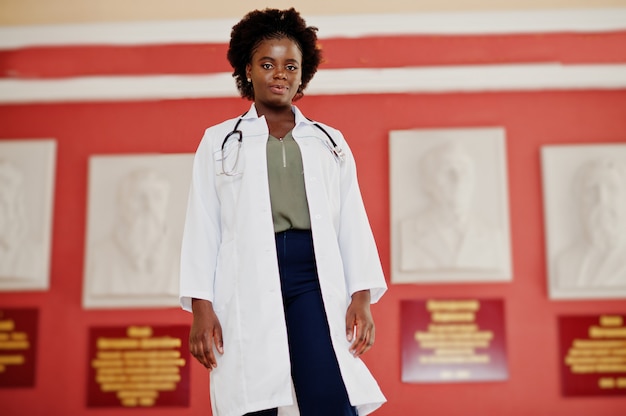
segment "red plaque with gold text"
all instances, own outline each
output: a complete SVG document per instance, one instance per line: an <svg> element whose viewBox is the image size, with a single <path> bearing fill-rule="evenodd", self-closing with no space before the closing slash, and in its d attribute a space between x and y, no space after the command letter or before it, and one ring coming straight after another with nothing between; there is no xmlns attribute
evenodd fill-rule
<svg viewBox="0 0 626 416"><path fill-rule="evenodd" d="M464 382L474 381L500 381L508 378L508 371L505 342L504 309L502 300L490 299L431 299L429 300L406 300L401 302L402 370L402 381L416 383Z"/></svg>
<svg viewBox="0 0 626 416"><path fill-rule="evenodd" d="M189 406L189 353L187 340L189 329L185 326L131 326L127 327L103 327L91 328L89 336L88 407L140 407Z"/></svg>
<svg viewBox="0 0 626 416"><path fill-rule="evenodd" d="M38 309L0 309L0 387L35 387L35 366L38 326Z"/></svg>
<svg viewBox="0 0 626 416"><path fill-rule="evenodd" d="M612 396L617 395L626 396L626 315L614 314L581 316L563 316L559 318L560 352L561 362L562 388L564 396Z"/></svg>

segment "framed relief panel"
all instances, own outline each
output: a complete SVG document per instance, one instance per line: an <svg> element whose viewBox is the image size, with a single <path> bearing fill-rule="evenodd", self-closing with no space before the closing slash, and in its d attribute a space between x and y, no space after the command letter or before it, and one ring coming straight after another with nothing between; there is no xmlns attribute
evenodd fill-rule
<svg viewBox="0 0 626 416"><path fill-rule="evenodd" d="M168 154L164 155L96 156L90 158L85 273L85 283L83 287L83 305L87 308L144 307L170 307L178 305L178 283L180 250L193 158L193 154Z"/></svg>
<svg viewBox="0 0 626 416"><path fill-rule="evenodd" d="M626 298L626 144L589 144L585 145L557 145L543 146L541 150L547 259L548 291L551 299Z"/></svg>
<svg viewBox="0 0 626 416"><path fill-rule="evenodd" d="M52 218L56 159L56 141L50 139L8 140L2 139L0 143L0 290L45 290L49 288Z"/></svg>
<svg viewBox="0 0 626 416"><path fill-rule="evenodd" d="M482 282L489 281L507 281L511 279L511 265L505 139L505 129L495 127L489 128L420 129L390 132L390 176L392 283Z"/></svg>

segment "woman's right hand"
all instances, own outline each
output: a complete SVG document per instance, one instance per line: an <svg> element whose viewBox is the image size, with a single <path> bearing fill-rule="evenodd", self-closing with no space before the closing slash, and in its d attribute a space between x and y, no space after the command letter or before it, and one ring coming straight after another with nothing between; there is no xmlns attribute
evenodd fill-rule
<svg viewBox="0 0 626 416"><path fill-rule="evenodd" d="M220 354L224 353L223 346L222 329L218 318L215 313L211 301L200 299L192 299L193 323L190 330L189 343L190 353L203 365L210 371L217 366L217 361L214 352L214 347Z"/></svg>

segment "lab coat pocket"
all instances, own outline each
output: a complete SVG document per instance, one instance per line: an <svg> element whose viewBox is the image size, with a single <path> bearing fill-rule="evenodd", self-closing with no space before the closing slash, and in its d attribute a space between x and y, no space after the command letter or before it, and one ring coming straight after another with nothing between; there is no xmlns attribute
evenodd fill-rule
<svg viewBox="0 0 626 416"><path fill-rule="evenodd" d="M239 140L231 139L219 150L216 150L213 154L215 170L215 174L219 176L232 177L240 176L243 172L243 159L242 144Z"/></svg>

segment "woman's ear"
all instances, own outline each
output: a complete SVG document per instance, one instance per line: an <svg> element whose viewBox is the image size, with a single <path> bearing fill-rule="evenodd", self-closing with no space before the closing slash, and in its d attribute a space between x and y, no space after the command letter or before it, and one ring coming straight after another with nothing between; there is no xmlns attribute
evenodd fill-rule
<svg viewBox="0 0 626 416"><path fill-rule="evenodd" d="M247 64L246 67L246 77L248 81L251 79L251 64Z"/></svg>

